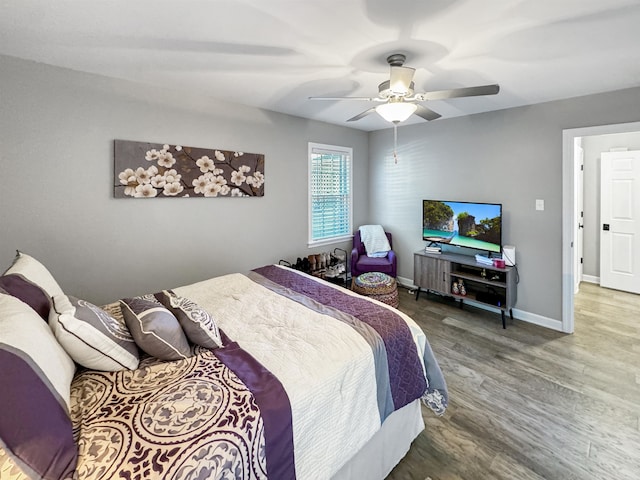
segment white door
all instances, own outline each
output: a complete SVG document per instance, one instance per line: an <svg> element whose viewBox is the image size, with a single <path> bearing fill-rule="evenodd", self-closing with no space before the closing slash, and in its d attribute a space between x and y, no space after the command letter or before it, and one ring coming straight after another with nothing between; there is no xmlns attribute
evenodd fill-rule
<svg viewBox="0 0 640 480"><path fill-rule="evenodd" d="M574 186L575 198L574 204L575 208L575 217L576 221L574 239L575 237L574 254L574 281L575 282L574 291L575 295L579 292L579 288L583 275L583 254L584 220L583 203L584 205L584 151L577 141L574 143L574 160L575 182Z"/></svg>
<svg viewBox="0 0 640 480"><path fill-rule="evenodd" d="M640 293L640 183L640 151L626 151L622 152L603 152L601 156L601 185L600 286L635 293Z"/></svg>

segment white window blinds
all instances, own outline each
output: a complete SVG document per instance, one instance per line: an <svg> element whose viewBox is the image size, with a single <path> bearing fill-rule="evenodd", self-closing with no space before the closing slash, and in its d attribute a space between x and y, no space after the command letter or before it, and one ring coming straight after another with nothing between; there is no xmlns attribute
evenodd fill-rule
<svg viewBox="0 0 640 480"><path fill-rule="evenodd" d="M352 234L352 220L351 167L352 148L315 144L309 144L309 168L310 214L309 218L310 228L309 244L314 244L346 238Z"/></svg>

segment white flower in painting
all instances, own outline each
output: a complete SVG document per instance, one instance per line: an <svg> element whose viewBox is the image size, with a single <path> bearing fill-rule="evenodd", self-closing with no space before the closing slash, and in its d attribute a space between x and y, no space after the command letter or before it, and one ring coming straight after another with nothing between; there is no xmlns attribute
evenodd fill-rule
<svg viewBox="0 0 640 480"><path fill-rule="evenodd" d="M151 176L148 171L141 167L140 167L136 169L135 174L137 182L141 184L149 184L151 180Z"/></svg>
<svg viewBox="0 0 640 480"><path fill-rule="evenodd" d="M195 178L192 182L193 187L194 185L194 193L199 194L204 194L205 192L205 188L208 183L210 183L210 177L207 177L207 174L203 175L200 175L196 180Z"/></svg>
<svg viewBox="0 0 640 480"><path fill-rule="evenodd" d="M214 168L211 172L214 176L223 174L224 171L222 169L218 168Z"/></svg>
<svg viewBox="0 0 640 480"><path fill-rule="evenodd" d="M216 174L215 175L215 170L212 172L206 172L203 176L208 179L210 180L213 179Z"/></svg>
<svg viewBox="0 0 640 480"><path fill-rule="evenodd" d="M200 171L204 173L215 169L214 162L214 161L207 156L202 156L202 157L197 160L196 159L196 164L200 169Z"/></svg>
<svg viewBox="0 0 640 480"><path fill-rule="evenodd" d="M242 197L243 195L242 191L238 188L233 188L231 191L231 196L234 197Z"/></svg>
<svg viewBox="0 0 640 480"><path fill-rule="evenodd" d="M224 185L221 187L220 194L221 195L225 196L228 195L231 189L230 188L228 185Z"/></svg>
<svg viewBox="0 0 640 480"><path fill-rule="evenodd" d="M157 175L159 172L158 173L158 169L154 164L147 169L147 173L151 176Z"/></svg>
<svg viewBox="0 0 640 480"><path fill-rule="evenodd" d="M149 161L155 161L159 158L160 152L159 153L156 149L152 149L148 151L147 150L145 157L146 160Z"/></svg>
<svg viewBox="0 0 640 480"><path fill-rule="evenodd" d="M175 158L173 156L170 152L161 152L159 157L158 160L158 165L168 168L172 167L176 162Z"/></svg>
<svg viewBox="0 0 640 480"><path fill-rule="evenodd" d="M170 145L166 144L164 144L162 149L165 153L166 152L170 149Z"/></svg>
<svg viewBox="0 0 640 480"><path fill-rule="evenodd" d="M204 188L204 192L203 193L205 197L216 197L220 191L222 187L218 184L213 182L209 182Z"/></svg>
<svg viewBox="0 0 640 480"><path fill-rule="evenodd" d="M251 185L255 188L260 188L264 183L264 174L258 171L256 171L253 176L249 176L247 179L247 183Z"/></svg>
<svg viewBox="0 0 640 480"><path fill-rule="evenodd" d="M125 186L124 195L126 196L130 196L134 197L136 192L136 187L132 186L127 186L126 188Z"/></svg>
<svg viewBox="0 0 640 480"><path fill-rule="evenodd" d="M180 182L175 182L171 183L167 183L164 187L163 194L166 196L175 196L182 192L184 188L183 187Z"/></svg>
<svg viewBox="0 0 640 480"><path fill-rule="evenodd" d="M139 185L135 188L135 192L134 197L139 198L149 198L157 196L157 190L149 184L145 184L143 185Z"/></svg>
<svg viewBox="0 0 640 480"><path fill-rule="evenodd" d="M234 171L231 175L231 182L238 186L241 186L243 182L247 179L242 172L238 171L238 172Z"/></svg>
<svg viewBox="0 0 640 480"><path fill-rule="evenodd" d="M175 148L176 151L180 151L182 150L182 146L178 145L176 145ZM184 195L187 196L189 195Z"/></svg>
<svg viewBox="0 0 640 480"><path fill-rule="evenodd" d="M227 180L222 176L215 176L211 181L211 182L220 186L221 187L227 184Z"/></svg>
<svg viewBox="0 0 640 480"><path fill-rule="evenodd" d="M225 161L225 157L223 153L218 150L215 150L215 158L220 161Z"/></svg>
<svg viewBox="0 0 640 480"><path fill-rule="evenodd" d="M166 178L162 175L155 175L155 176L151 178L151 185L156 188L164 188L166 183Z"/></svg>
<svg viewBox="0 0 640 480"><path fill-rule="evenodd" d="M246 173L250 172L251 168L250 167L246 165L243 165L238 168L238 170L239 172Z"/></svg>
<svg viewBox="0 0 640 480"><path fill-rule="evenodd" d="M182 175L177 173L176 169L172 169L165 171L164 175L166 183L169 183L180 182L181 180Z"/></svg>
<svg viewBox="0 0 640 480"><path fill-rule="evenodd" d="M128 168L119 174L120 183L124 185L129 185L127 184L132 183L136 182L135 172L130 168Z"/></svg>
<svg viewBox="0 0 640 480"><path fill-rule="evenodd" d="M233 156L234 154L234 158L235 157L243 156L245 154L242 152L234 152Z"/></svg>

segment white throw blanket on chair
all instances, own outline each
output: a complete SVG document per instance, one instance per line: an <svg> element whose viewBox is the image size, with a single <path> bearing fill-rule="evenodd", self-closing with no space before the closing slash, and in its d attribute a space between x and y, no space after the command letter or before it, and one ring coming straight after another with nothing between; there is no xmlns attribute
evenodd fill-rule
<svg viewBox="0 0 640 480"><path fill-rule="evenodd" d="M385 233L381 225L364 225L359 228L361 240L365 247L368 257L385 257L391 248Z"/></svg>

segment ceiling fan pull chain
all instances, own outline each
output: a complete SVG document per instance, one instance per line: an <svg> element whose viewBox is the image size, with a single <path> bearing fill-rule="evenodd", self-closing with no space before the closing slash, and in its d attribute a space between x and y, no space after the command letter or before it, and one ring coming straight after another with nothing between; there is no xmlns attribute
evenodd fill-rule
<svg viewBox="0 0 640 480"><path fill-rule="evenodd" d="M397 152L397 122L394 122L394 149L393 153L394 159L394 163L396 164L398 163Z"/></svg>

